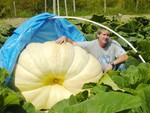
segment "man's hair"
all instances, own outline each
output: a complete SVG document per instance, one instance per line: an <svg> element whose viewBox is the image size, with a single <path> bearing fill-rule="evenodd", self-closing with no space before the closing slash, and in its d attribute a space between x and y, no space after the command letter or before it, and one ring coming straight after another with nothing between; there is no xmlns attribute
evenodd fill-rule
<svg viewBox="0 0 150 113"><path fill-rule="evenodd" d="M110 31L104 28L100 27L97 32L97 34L101 34L103 32L109 33L110 35Z"/></svg>

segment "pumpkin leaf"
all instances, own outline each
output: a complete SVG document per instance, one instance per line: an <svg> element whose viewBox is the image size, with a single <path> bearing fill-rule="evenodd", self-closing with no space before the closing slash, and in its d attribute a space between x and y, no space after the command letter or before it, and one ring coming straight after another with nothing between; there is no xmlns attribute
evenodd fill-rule
<svg viewBox="0 0 150 113"><path fill-rule="evenodd" d="M114 83L114 82L108 74L109 73L105 73L101 79L99 83L102 84L102 83L106 85L108 85L112 87L112 89L116 91L117 90L124 91L124 90L118 87L116 83Z"/></svg>
<svg viewBox="0 0 150 113"><path fill-rule="evenodd" d="M48 112L51 113L113 113L118 112L124 110L135 108L141 106L141 100L138 96L134 96L132 95L119 92L115 92L111 91L113 92L107 92L95 95L95 96L85 101L78 104L76 104L69 106L68 101L69 100L64 100L53 106L53 108Z"/></svg>

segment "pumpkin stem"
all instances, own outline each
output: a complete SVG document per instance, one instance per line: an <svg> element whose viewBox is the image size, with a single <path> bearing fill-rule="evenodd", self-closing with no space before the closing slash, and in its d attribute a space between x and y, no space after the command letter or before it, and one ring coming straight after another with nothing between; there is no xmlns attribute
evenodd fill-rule
<svg viewBox="0 0 150 113"><path fill-rule="evenodd" d="M64 76L60 75L49 75L43 78L43 83L46 85L56 85L54 84L62 85L64 81Z"/></svg>

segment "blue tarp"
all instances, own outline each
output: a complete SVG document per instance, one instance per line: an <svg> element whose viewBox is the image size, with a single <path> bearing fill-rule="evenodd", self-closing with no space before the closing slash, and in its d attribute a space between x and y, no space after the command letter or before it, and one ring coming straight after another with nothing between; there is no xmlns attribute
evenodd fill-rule
<svg viewBox="0 0 150 113"><path fill-rule="evenodd" d="M57 39L61 36L66 36L71 39L75 41L85 41L85 39L81 33L75 26L65 19L64 18L60 18L54 19L53 17L58 15L46 13L42 13L31 18L20 25L14 32L12 36L8 38L8 39L4 44L0 50L0 68L5 68L10 72L10 76L11 75L13 71L19 55L20 53L29 43L34 42L38 42L53 41ZM8 77L6 81L6 83L9 81L10 77Z"/></svg>

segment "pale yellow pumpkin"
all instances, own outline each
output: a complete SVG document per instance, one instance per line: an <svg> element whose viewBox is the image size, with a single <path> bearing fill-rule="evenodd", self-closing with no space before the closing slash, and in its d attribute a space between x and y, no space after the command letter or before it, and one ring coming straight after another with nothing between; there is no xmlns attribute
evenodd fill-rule
<svg viewBox="0 0 150 113"><path fill-rule="evenodd" d="M47 109L51 108L54 104L63 99L69 98L70 95L74 94L74 95L82 91L82 88L85 83L94 82L98 82L98 81L102 76L102 69L100 64L97 59L95 59L92 55L87 53L86 51L81 48L77 46L74 46L69 43L63 44L57 44L54 42L46 42L44 43L32 43L27 46L21 53L18 59L14 73L15 77L15 84L17 88L21 91L27 101L32 103L36 108L37 109Z"/></svg>

